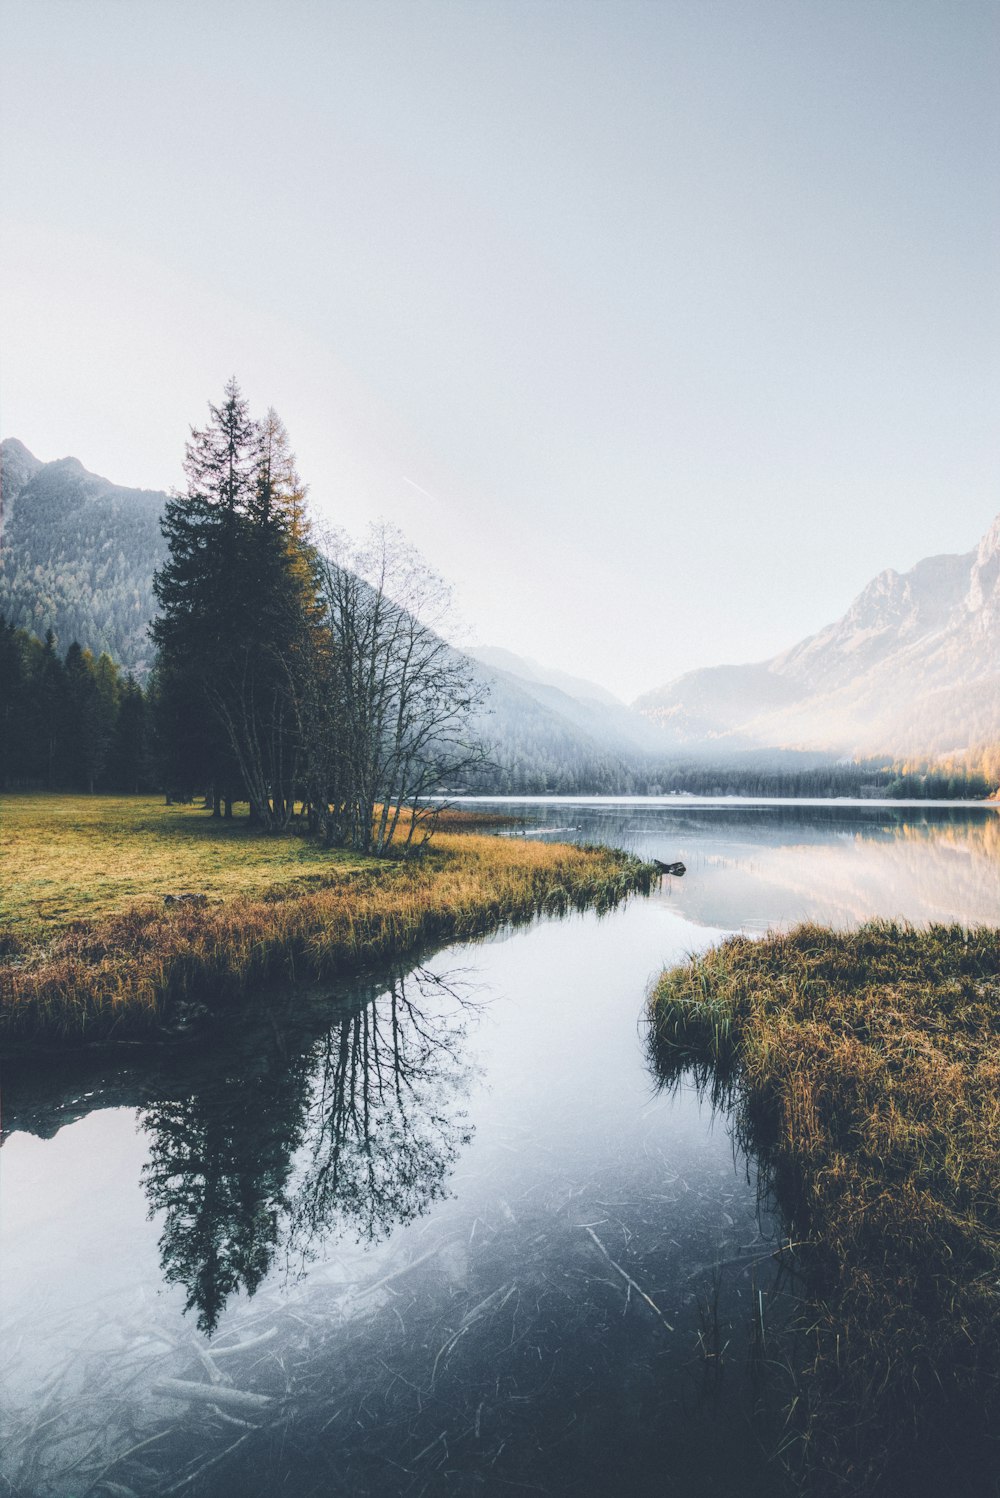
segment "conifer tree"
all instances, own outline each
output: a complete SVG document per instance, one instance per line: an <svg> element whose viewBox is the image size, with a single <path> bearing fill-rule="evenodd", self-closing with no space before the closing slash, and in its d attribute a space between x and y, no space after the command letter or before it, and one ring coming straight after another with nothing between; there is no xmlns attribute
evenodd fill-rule
<svg viewBox="0 0 1000 1498"><path fill-rule="evenodd" d="M0 788L5 788L17 780L25 768L28 694L26 651L27 636L0 617Z"/></svg>
<svg viewBox="0 0 1000 1498"><path fill-rule="evenodd" d="M253 500L258 436L246 402L234 378L227 383L221 405L210 405L210 422L203 430L193 429L185 456L186 493L173 495L165 507L162 528L169 550L168 560L154 577L154 591L162 611L150 630L159 651L164 701L168 706L158 723L169 768L183 790L197 784L214 787L216 811L223 797L229 808L238 786L226 730L215 709L212 697L227 686L234 668L233 657L247 605L239 594L248 581L240 566L241 532Z"/></svg>
<svg viewBox="0 0 1000 1498"><path fill-rule="evenodd" d="M62 776L74 789L92 792L99 762L101 732L100 707L91 652L82 649L78 642L74 641L67 652L65 661L64 720L61 726Z"/></svg>
<svg viewBox="0 0 1000 1498"><path fill-rule="evenodd" d="M122 684L114 729L108 748L106 771L106 782L109 788L127 794L137 794L149 782L147 730L147 704L141 688L129 675Z"/></svg>
<svg viewBox="0 0 1000 1498"><path fill-rule="evenodd" d="M62 778L63 768L61 751L64 741L66 686L66 672L57 652L55 634L49 629L42 644L36 652L30 676L31 704L31 721L29 733L34 742L32 747L39 774L48 789L56 788Z"/></svg>
<svg viewBox="0 0 1000 1498"><path fill-rule="evenodd" d="M318 625L317 585L304 511L305 491L296 472L285 429L273 410L257 425L237 385L229 381L222 406L210 406L210 426L192 433L186 456L187 493L168 502L163 528L170 554L153 585L163 612L152 628L160 653L160 730L169 758L186 779L226 780L228 798L237 782L251 803L251 815L269 829L285 826L292 814L301 752L301 700L307 675L312 638Z"/></svg>

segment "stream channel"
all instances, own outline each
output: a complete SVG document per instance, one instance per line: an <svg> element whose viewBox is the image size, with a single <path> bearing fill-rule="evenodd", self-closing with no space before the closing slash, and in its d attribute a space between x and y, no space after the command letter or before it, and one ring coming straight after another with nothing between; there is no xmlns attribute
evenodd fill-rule
<svg viewBox="0 0 1000 1498"><path fill-rule="evenodd" d="M672 798L480 802L526 819L523 835L606 842L687 866L687 874L609 914L557 917L425 956L419 966L327 988L271 995L223 1031L158 1049L138 1048L5 1067L0 1235L0 1491L25 1498L150 1495L427 1495L524 1493L745 1498L778 1490L770 1461L787 1395L768 1349L795 1299L778 1220L720 1115L687 1084L661 1090L646 1057L644 997L659 970L737 930L757 932L807 919L843 925L874 916L1000 923L1000 821L995 807L889 803L712 801Z"/></svg>

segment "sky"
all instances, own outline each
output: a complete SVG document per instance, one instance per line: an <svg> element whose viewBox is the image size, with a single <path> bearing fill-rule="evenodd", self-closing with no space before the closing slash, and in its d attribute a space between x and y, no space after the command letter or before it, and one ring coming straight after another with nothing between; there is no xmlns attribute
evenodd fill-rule
<svg viewBox="0 0 1000 1498"><path fill-rule="evenodd" d="M840 615L872 575L940 551L969 551L1000 509L998 411L1000 388L1000 0L279 0L4 0L0 87L0 428L46 460L69 455L121 485L179 486L185 438L234 373L259 414L272 404L285 421L319 521L359 532L372 518L396 522L455 588L463 639L516 651L599 682L628 699L696 666L766 658Z"/></svg>

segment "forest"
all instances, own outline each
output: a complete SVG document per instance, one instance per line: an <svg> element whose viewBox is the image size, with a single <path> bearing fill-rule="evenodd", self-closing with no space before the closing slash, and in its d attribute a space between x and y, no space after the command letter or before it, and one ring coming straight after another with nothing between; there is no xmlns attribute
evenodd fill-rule
<svg viewBox="0 0 1000 1498"><path fill-rule="evenodd" d="M43 640L50 628L63 649L75 640L98 656L105 652L140 681L147 677L154 655L147 627L155 609L151 577L167 553L159 525L166 494L120 487L88 472L73 457L42 465L17 439L5 439L0 450L0 615L16 627Z"/></svg>
<svg viewBox="0 0 1000 1498"><path fill-rule="evenodd" d="M151 729L149 695L104 652L98 658L75 642L61 655L51 629L43 642L0 617L0 789L41 789L133 793L158 788L159 783Z"/></svg>
<svg viewBox="0 0 1000 1498"><path fill-rule="evenodd" d="M0 789L132 793L165 790L181 801L211 790L210 785L192 783L193 765L185 769L168 715L172 702L161 699L159 674L154 673L144 687L104 652L98 658L75 642L61 655L51 630L43 641L0 617ZM958 770L940 771L929 765L914 768L878 761L830 765L798 764L790 754L780 766L749 756L723 765L690 760L630 762L572 740L548 746L539 733L517 735L510 715L500 724L480 712L476 717L490 748L477 764L468 764L460 785L435 785L434 791L505 795L652 795L675 794L959 800L987 798L996 789L983 774Z"/></svg>
<svg viewBox="0 0 1000 1498"><path fill-rule="evenodd" d="M297 821L328 843L381 854L399 837L409 847L430 815L425 794L483 758L470 718L481 697L470 662L446 644L440 629L449 605L448 589L395 532L374 527L360 545L333 534L316 544L284 427L273 411L256 421L234 380L204 429L192 431L185 458L186 490L167 500L160 517L162 562L152 578L152 595L158 610L148 632L155 655L145 688L103 651L97 658L75 640L62 656L51 628L41 641L13 619L3 621L0 639L0 787L135 791L157 786L172 800L203 796L215 815L231 816L235 802L248 804L252 823L275 832Z"/></svg>

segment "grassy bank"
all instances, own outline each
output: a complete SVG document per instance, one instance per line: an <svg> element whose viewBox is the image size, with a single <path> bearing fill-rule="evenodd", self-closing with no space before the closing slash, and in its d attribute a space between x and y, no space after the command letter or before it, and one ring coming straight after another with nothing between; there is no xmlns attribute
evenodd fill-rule
<svg viewBox="0 0 1000 1498"><path fill-rule="evenodd" d="M184 1002L223 1006L268 981L331 977L414 951L429 943L470 937L545 910L612 904L656 878L650 869L622 853L452 830L439 834L423 857L403 863L378 861L327 851L298 837L260 837L243 822L221 824L190 808L166 808L149 799L7 797L0 801L0 832L4 872L0 928L0 1040L10 1043L72 1043L149 1035L170 1019ZM164 907L166 893L204 891L208 905Z"/></svg>
<svg viewBox="0 0 1000 1498"><path fill-rule="evenodd" d="M793 1356L797 1467L809 1492L923 1493L953 1482L952 1490L994 1494L1000 1456L1000 931L939 927L924 931L875 923L846 934L808 926L761 941L734 939L662 977L652 997L652 1042L660 1074L670 1079L694 1065L707 1085L733 1103L740 1141L760 1157L795 1238L807 1240L801 1261L811 1312Z"/></svg>
<svg viewBox="0 0 1000 1498"><path fill-rule="evenodd" d="M337 851L330 852L300 837L269 837L253 829L244 815L229 821L212 819L200 807L164 805L162 797L135 797L11 795L0 797L0 853L3 877L0 883L0 927L24 947L51 940L77 920L97 921L121 914L142 901L161 901L166 894L187 890L205 891L213 900L260 895L268 888L307 883L364 866L364 859Z"/></svg>

